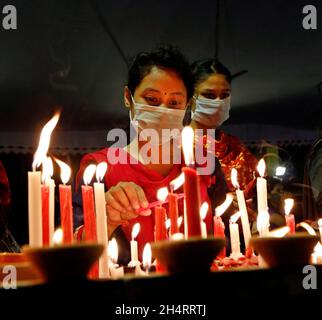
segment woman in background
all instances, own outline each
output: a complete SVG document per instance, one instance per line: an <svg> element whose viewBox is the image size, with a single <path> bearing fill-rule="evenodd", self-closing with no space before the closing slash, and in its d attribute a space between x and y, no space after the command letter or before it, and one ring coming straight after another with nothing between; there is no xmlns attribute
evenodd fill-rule
<svg viewBox="0 0 322 320"><path fill-rule="evenodd" d="M203 129L205 134L207 129L216 129L214 144L210 144L213 148L215 156L218 158L229 189L233 192L234 188L231 182L231 169L234 168L238 170L238 181L241 189L246 190L252 187L254 180L254 174L258 161L240 141L236 136L226 134L220 127L229 117L231 93L231 82L232 78L231 73L224 65L215 59L209 59L197 60L192 65L192 70L194 78L195 89L191 107L191 126L196 129Z"/></svg>

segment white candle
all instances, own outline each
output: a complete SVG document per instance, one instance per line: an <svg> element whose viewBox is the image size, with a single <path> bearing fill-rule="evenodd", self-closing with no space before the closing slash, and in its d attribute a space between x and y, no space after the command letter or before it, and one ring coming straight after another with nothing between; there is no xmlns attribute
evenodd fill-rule
<svg viewBox="0 0 322 320"><path fill-rule="evenodd" d="M35 170L46 160L46 155L48 151L50 143L51 134L57 124L59 118L59 114L55 114L46 124L43 128L41 132L38 147L36 151L34 156L34 160L32 165L33 171L28 173L28 209L29 231L29 245L33 247L38 247L42 246L42 216L41 193L41 173Z"/></svg>
<svg viewBox="0 0 322 320"><path fill-rule="evenodd" d="M267 211L268 211L267 192L267 182L265 178L264 177L266 167L264 159L261 159L258 164L257 169L260 175L261 176L257 178L257 198L258 208L258 212Z"/></svg>
<svg viewBox="0 0 322 320"><path fill-rule="evenodd" d="M251 238L251 234L249 222L247 208L244 193L239 187L237 176L237 170L233 167L231 174L231 181L234 186L236 189L237 203L238 201L239 211L241 212L241 216L242 226L244 238L245 245L245 249L248 247L250 238Z"/></svg>
<svg viewBox="0 0 322 320"><path fill-rule="evenodd" d="M133 266L139 264L138 255L138 244L136 240L135 242L135 239L137 236L140 230L140 225L141 224L137 223L133 226L131 237L132 235L132 240L130 241L131 255L131 260L129 264Z"/></svg>
<svg viewBox="0 0 322 320"><path fill-rule="evenodd" d="M97 235L97 239L98 243L104 245L104 250L99 260L99 278L109 278L109 274L108 243L108 232L107 221L106 206L105 195L104 184L100 182L103 178L106 172L107 168L107 164L104 162L97 165L96 172L96 178L98 182L94 183L94 191L95 203L96 219Z"/></svg>
<svg viewBox="0 0 322 320"><path fill-rule="evenodd" d="M29 246L34 247L42 247L42 215L41 192L41 172L34 171L32 172L28 172L28 209L29 231Z"/></svg>
<svg viewBox="0 0 322 320"><path fill-rule="evenodd" d="M257 228L260 236L262 237L269 236L269 224L269 214L267 211L263 211L258 213L257 222Z"/></svg>
<svg viewBox="0 0 322 320"><path fill-rule="evenodd" d="M206 217L208 210L209 206L207 202L204 202L201 207L200 210L201 230L201 234L202 238L207 238L207 227L205 222L204 221L204 220Z"/></svg>
<svg viewBox="0 0 322 320"><path fill-rule="evenodd" d="M230 222L229 227L230 233L231 249L231 253L230 257L236 260L240 257L242 256L240 249L240 245L239 228L237 223L236 223L240 216L241 216L241 212L239 212L230 217Z"/></svg>

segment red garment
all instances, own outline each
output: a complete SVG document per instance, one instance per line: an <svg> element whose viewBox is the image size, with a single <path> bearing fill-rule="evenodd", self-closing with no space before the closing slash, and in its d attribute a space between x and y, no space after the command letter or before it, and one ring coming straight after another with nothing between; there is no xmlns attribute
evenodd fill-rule
<svg viewBox="0 0 322 320"><path fill-rule="evenodd" d="M0 163L0 205L7 206L11 205L10 204L10 194L9 183L7 175L5 170L1 162Z"/></svg>
<svg viewBox="0 0 322 320"><path fill-rule="evenodd" d="M248 190L254 183L255 179L256 167L258 163L257 159L241 142L236 136L229 135L225 133L221 130L217 130L216 140L204 141L205 147L211 150L218 159L221 165L221 168L225 176L228 188L232 191L235 189L231 182L231 171L234 167L238 172L238 182L241 190Z"/></svg>
<svg viewBox="0 0 322 320"><path fill-rule="evenodd" d="M80 169L78 173L76 182L78 186L86 166L90 163L98 163L104 161L108 163L108 169L105 178L105 185L107 189L118 184L120 182L133 182L142 187L149 202L156 201L157 190L162 187L169 186L170 182L180 174L181 170L181 165L174 165L169 174L165 177L158 173L147 168L140 162L133 164L130 163L131 155L122 149L110 148L105 148L105 149L89 154L82 159ZM134 224L139 222L141 226L141 231L138 236L137 239L139 247L139 254L141 257L144 245L148 242L154 242L154 212L149 216L139 216L136 218L129 221L129 224L122 226L125 235L129 242L131 239L131 232ZM111 164L107 155L108 150L110 152L114 152L117 157L123 155L128 162L125 164ZM207 186L205 182L208 179L200 179L201 202L207 201L210 207L210 203L207 193ZM211 207L206 221L209 231L211 228ZM182 215L182 209L178 208Z"/></svg>

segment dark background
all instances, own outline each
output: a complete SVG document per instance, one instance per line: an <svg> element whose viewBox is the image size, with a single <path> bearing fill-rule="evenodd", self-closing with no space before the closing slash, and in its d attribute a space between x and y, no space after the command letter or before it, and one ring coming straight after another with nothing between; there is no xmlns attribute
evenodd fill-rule
<svg viewBox="0 0 322 320"><path fill-rule="evenodd" d="M125 81L128 61L139 51L170 43L178 45L190 61L201 58L214 56L217 51L220 60L235 73L244 70L248 72L233 81L231 117L224 126L226 131L237 135L258 156L262 156L266 151L268 143L283 149L278 156L289 166L294 182L302 182L305 158L312 144L319 135L321 124L321 97L318 90L322 79L322 1L282 0L262 1L242 1L222 0L218 6L216 1L202 0L197 1L171 0L156 1L134 0L105 1L75 0L64 1L44 0L14 1L0 0L1 9L6 4L15 4L18 14L18 30L6 31L0 28L0 159L7 169L12 190L13 208L10 217L10 227L20 243L26 242L27 202L26 180L41 127L59 107L62 111L61 118L53 137L51 151L71 163L75 173L82 154L106 145L106 135L108 130L114 127L126 127L129 121L127 111L123 106L122 92ZM303 8L307 4L315 5L318 13L318 29L306 31L302 28Z"/></svg>

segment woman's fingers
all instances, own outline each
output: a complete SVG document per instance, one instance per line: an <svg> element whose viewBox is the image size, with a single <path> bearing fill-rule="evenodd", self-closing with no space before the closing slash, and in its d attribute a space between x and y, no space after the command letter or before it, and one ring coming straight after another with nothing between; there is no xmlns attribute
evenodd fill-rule
<svg viewBox="0 0 322 320"><path fill-rule="evenodd" d="M122 207L123 207L124 211L128 211L132 209L131 205L127 196L126 193L122 187L122 186L119 187L111 188L111 193L115 200L117 200Z"/></svg>
<svg viewBox="0 0 322 320"><path fill-rule="evenodd" d="M140 208L140 202L136 188L137 186L133 183L129 182L131 183L125 183L121 184L121 186L125 193L133 209L136 210Z"/></svg>
<svg viewBox="0 0 322 320"><path fill-rule="evenodd" d="M126 212L126 210L114 197L112 193L113 192L107 192L105 195L106 200L106 204L115 210L116 210L120 213L122 212Z"/></svg>

